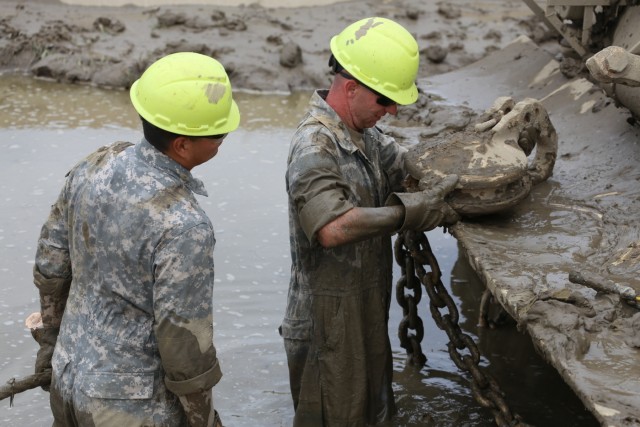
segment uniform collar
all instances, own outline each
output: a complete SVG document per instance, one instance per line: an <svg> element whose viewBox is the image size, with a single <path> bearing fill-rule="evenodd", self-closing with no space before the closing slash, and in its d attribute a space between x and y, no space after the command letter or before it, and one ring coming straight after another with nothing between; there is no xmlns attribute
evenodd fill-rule
<svg viewBox="0 0 640 427"><path fill-rule="evenodd" d="M321 123L333 133L336 135L337 143L346 151L353 153L358 150L357 146L352 142L348 128L329 104L325 100L329 90L316 90L312 96L310 102L310 115L312 116Z"/></svg>
<svg viewBox="0 0 640 427"><path fill-rule="evenodd" d="M177 178L190 190L194 193L203 196L209 196L202 181L194 177L191 172L169 157L161 152L152 145L143 137L139 144L136 145L136 153L146 162L153 167Z"/></svg>

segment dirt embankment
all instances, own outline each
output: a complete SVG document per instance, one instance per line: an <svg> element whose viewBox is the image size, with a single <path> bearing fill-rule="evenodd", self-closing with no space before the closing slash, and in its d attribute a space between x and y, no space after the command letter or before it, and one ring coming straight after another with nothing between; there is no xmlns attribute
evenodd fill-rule
<svg viewBox="0 0 640 427"><path fill-rule="evenodd" d="M187 50L199 52L216 58L224 64L236 89L266 92L287 92L327 86L330 77L327 65L330 38L351 22L369 16L384 16L398 21L415 35L421 48L420 77L446 72L472 62L501 47L523 33L538 41L548 40L552 35L534 18L521 0L493 0L478 2L457 0L446 2L409 0L391 1L378 0L342 2L330 5L295 8L265 8L258 5L231 7L204 5L94 7L63 4L56 0L0 0L0 71L17 71L65 82L91 84L103 87L127 88L151 62L168 53Z"/></svg>

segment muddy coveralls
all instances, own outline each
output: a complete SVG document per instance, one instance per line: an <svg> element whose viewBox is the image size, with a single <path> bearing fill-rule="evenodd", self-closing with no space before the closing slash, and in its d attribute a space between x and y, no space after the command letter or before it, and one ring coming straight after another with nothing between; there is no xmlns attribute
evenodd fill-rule
<svg viewBox="0 0 640 427"><path fill-rule="evenodd" d="M392 357L387 327L392 285L392 256L391 237L384 236L328 249L323 248L316 240L316 233L321 227L354 207L382 207L391 192L400 190L400 182L405 176L402 159L404 151L393 139L383 135L376 128L364 130L364 153L352 143L347 126L324 100L327 91L318 91L312 96L308 112L300 124L292 140L285 182L288 190L292 265L286 313L280 329L288 359L291 390L295 409L294 426L363 426L387 420L396 412L392 387Z"/></svg>
<svg viewBox="0 0 640 427"><path fill-rule="evenodd" d="M118 143L105 147L90 155L71 170L43 228L38 243L34 272L35 283L40 289L44 325L54 326L61 321L60 330L52 360L51 408L55 418L54 426L186 426L187 420L178 396L210 389L220 380L221 373L213 343L212 296L214 277L213 252L215 241L212 225L193 194L206 195L202 182L193 178L190 172L143 140L138 144Z"/></svg>

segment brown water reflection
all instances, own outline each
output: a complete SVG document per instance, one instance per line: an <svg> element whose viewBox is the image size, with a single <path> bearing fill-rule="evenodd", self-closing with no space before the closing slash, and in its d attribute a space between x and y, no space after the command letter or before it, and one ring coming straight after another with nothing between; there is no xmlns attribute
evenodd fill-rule
<svg viewBox="0 0 640 427"><path fill-rule="evenodd" d="M194 174L204 181L210 195L200 200L216 228L215 334L224 376L215 390L216 405L228 427L290 426L292 410L289 394L286 361L277 328L283 315L290 266L284 173L289 140L309 95L265 96L238 94L238 102L243 116L241 129L228 136L216 159L194 170ZM22 322L39 305L30 277L38 231L63 181L64 174L74 162L97 147L118 140L137 141L141 135L126 92L113 92L5 76L0 79L0 333L4 343L0 352L0 381L32 373L36 346ZM465 331L475 337L484 356L482 360L507 394L507 402L529 423L541 426L581 426L598 425L552 368L545 364L534 352L528 338L511 327L498 330L478 330L476 326L478 304L483 288L463 257L459 258L457 244L451 236L436 230L428 234L443 271L443 282L451 290L461 313L461 325ZM392 306L390 329L394 351L395 386L400 414L393 426L494 426L492 414L479 406L471 395L467 377L454 366L446 350L447 334L437 329L430 318L426 294L420 307L426 333L422 348L429 361L420 369L407 365L395 333L402 313L397 303ZM18 395L12 409L7 400L1 402L0 426L51 425L47 394L38 389Z"/></svg>

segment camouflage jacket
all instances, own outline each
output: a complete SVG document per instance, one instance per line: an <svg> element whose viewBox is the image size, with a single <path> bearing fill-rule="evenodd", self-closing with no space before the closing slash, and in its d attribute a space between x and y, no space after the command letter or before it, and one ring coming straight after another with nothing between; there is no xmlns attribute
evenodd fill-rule
<svg viewBox="0 0 640 427"><path fill-rule="evenodd" d="M212 300L214 277L213 251L215 240L212 224L196 200L195 194L206 195L202 182L194 178L189 171L143 140L139 144L119 143L103 147L80 162L68 173L65 184L42 229L38 245L34 270L36 284L40 289L44 324L56 326L62 316L59 335L52 362L54 380L65 393L81 393L94 398L119 400L146 399L157 402L154 424L169 425L181 417L176 397L165 390L181 395L209 389L219 381L221 373L213 343ZM43 292L44 286L66 278L71 279L67 302L55 292Z"/></svg>
<svg viewBox="0 0 640 427"><path fill-rule="evenodd" d="M391 293L392 275L391 236L382 236L329 249L321 247L316 239L316 233L321 227L354 207L382 207L391 192L401 190L401 181L406 175L403 163L404 148L375 128L364 130L364 153L352 142L348 129L331 107L324 100L325 92L318 91L312 97L309 110L294 135L289 152L286 184L289 200L289 216L292 265L287 306L280 332L285 339L310 342L310 358L303 367L293 367L301 372L319 371L302 382L301 397L296 416L305 411L314 411L312 402L322 401L331 411L321 415L330 426L332 420L351 420L356 426L368 417L369 423L375 423L380 416L387 418L394 409L391 377L390 348L386 326ZM314 378L319 378L321 390L313 390ZM335 378L324 377L335 372Z"/></svg>

